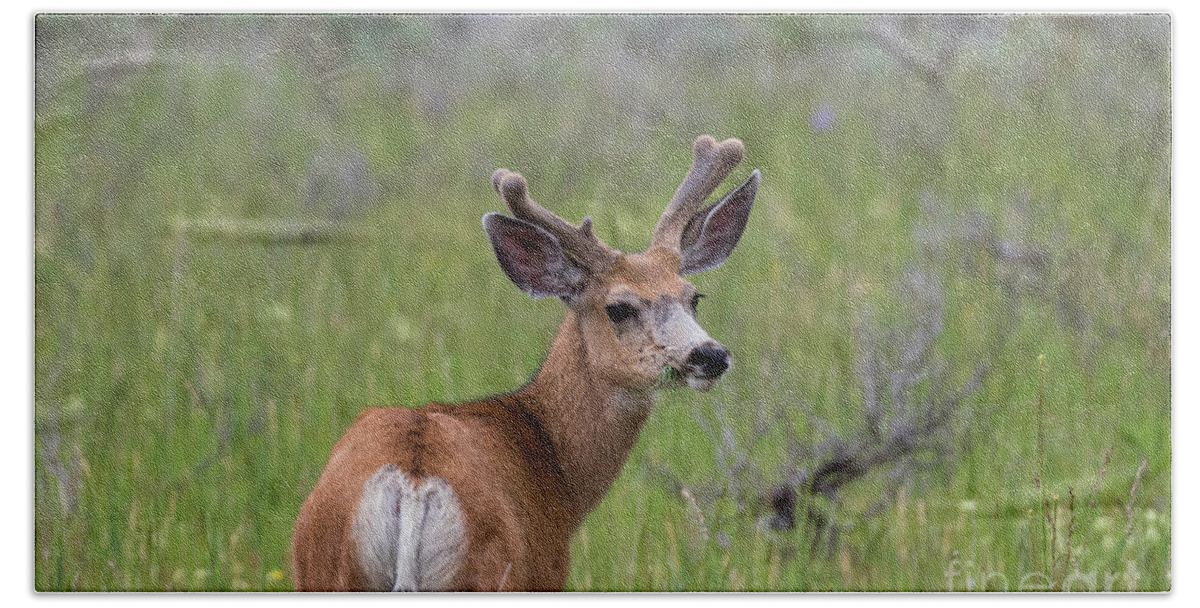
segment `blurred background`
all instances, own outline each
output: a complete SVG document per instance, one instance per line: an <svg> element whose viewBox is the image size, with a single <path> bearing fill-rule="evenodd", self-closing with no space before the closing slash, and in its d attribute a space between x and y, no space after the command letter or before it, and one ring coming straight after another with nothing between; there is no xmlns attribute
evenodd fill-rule
<svg viewBox="0 0 1200 608"><path fill-rule="evenodd" d="M700 323L734 352L735 368L712 393L664 392L623 474L573 540L570 590L1163 590L1171 587L1171 21L1167 15L671 15L552 16L40 15L35 22L35 587L40 590L282 590L291 588L288 547L293 519L339 437L364 407L458 401L514 390L537 368L564 313L558 302L526 299L499 271L478 221L503 206L488 181L497 166L521 171L539 202L574 222L591 215L599 237L620 250L643 250L655 221L689 166L694 137L742 138L748 151L725 191L758 167L764 180L746 234L729 263L694 280L705 294Z"/></svg>

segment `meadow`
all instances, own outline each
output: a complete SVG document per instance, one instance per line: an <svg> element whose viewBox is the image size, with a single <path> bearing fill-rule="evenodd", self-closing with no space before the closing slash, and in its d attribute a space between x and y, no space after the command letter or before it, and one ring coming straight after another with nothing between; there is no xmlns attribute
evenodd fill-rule
<svg viewBox="0 0 1200 608"><path fill-rule="evenodd" d="M574 222L591 215L600 238L620 250L639 251L691 161L691 141L701 133L744 140L747 156L720 193L758 167L763 182L743 241L723 268L694 277L705 298L699 320L734 355L734 368L712 392L664 391L620 479L573 540L569 590L1166 590L1171 588L1171 24L1168 16L828 16L40 16L36 19L35 198L34 584L37 590L288 590L290 527L336 441L363 408L461 401L516 389L536 370L565 312L557 301L527 299L500 272L479 222L483 213L504 209L488 181L497 166L523 172L537 201Z"/></svg>

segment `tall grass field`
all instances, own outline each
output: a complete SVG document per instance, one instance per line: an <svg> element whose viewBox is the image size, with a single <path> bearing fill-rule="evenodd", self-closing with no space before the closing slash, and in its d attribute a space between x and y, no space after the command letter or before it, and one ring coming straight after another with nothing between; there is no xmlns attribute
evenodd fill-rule
<svg viewBox="0 0 1200 608"><path fill-rule="evenodd" d="M34 585L38 591L278 591L292 589L288 547L295 516L339 438L363 408L461 401L514 390L536 371L565 312L560 302L528 299L500 271L479 221L484 213L504 210L488 179L497 166L523 172L537 201L573 222L591 216L600 239L623 251L640 251L691 162L691 142L700 134L742 139L747 155L718 195L759 168L763 182L741 244L723 268L693 277L704 298L698 321L733 353L733 367L713 392L664 391L619 479L572 540L569 591L1163 591L1172 588L1171 413L1171 21L1167 15L709 15L475 16L43 15L36 17L35 198Z"/></svg>

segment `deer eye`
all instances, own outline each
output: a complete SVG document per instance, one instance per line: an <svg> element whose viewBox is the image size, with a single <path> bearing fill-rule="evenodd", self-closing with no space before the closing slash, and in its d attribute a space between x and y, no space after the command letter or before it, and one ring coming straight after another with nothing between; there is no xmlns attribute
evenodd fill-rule
<svg viewBox="0 0 1200 608"><path fill-rule="evenodd" d="M700 302L701 298L706 297L705 294L697 293L692 296L691 303L692 310L696 311Z"/></svg>
<svg viewBox="0 0 1200 608"><path fill-rule="evenodd" d="M624 303L606 305L605 310L608 316L613 323L619 323L636 317L638 313L637 309L631 305Z"/></svg>

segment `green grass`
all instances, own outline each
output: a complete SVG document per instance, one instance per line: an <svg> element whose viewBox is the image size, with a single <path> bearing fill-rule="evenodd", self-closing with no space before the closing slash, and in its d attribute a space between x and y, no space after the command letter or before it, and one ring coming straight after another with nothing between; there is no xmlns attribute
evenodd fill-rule
<svg viewBox="0 0 1200 608"><path fill-rule="evenodd" d="M731 181L759 167L763 184L743 243L725 267L695 279L706 298L700 322L735 353L735 370L712 393L665 392L620 478L574 539L570 590L965 590L972 571L975 589L1037 585L1029 573L1047 572L1053 585L1096 572L1097 588L1171 588L1169 67L1152 31L1123 46L1078 23L1026 18L946 73L944 107L928 87L868 42L845 43L854 17L738 20L767 55L765 73L795 76L785 87L744 68L762 59L713 37L695 58L623 50L655 87L628 90L619 70L604 71L606 31L636 37L648 24L611 19L565 21L556 40L570 59L468 71L488 54L463 45L461 64L436 53L447 35L425 19L350 28L332 18L309 25L266 19L269 28L325 31L331 39L270 63L159 61L103 79L71 54L91 36L86 18L38 18L50 76L35 119L35 588L42 590L282 590L291 588L287 554L292 522L335 442L363 407L463 400L514 389L537 367L564 312L557 302L528 300L508 283L493 259L478 219L502 206L487 180L497 165L524 172L536 199L573 221L590 214L602 239L623 250L639 250L690 161L690 141L699 133L744 139L748 156ZM834 551L812 550L807 526L783 535L759 531L755 514L727 496L694 508L652 472L667 467L688 487L722 483L715 442L698 423L719 401L739 442L748 442L757 412L783 410L810 438L821 439L810 415L847 430L861 418L862 387L855 372L854 310L869 302L885 320L897 314L896 279L921 256L912 236L925 191L956 212L979 211L1005 231L1050 250L1049 295L1023 298L992 375L969 401L951 462L914 480L875 518L857 515L880 495L881 480L873 476L843 495L844 534ZM270 238L309 220L300 195L311 157L332 142L362 149L380 186L379 202L318 239ZM946 327L936 351L959 379L969 376L995 321L996 284L946 263ZM756 469L781 479L783 430L774 428L749 453ZM421 90L408 57L441 59L460 72ZM158 47L185 44L184 19L160 19ZM816 134L808 117L823 102L838 109L834 129ZM199 20L204 29L240 32L264 19ZM1031 224L1013 218L1014 201L1024 196ZM132 21L106 26L119 41Z"/></svg>

